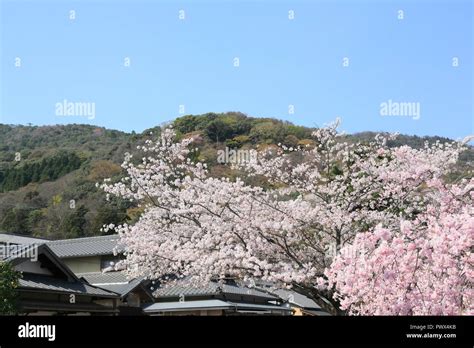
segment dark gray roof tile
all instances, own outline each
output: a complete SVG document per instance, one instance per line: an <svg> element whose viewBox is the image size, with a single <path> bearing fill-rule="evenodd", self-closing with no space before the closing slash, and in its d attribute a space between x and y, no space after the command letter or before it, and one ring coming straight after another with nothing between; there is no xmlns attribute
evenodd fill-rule
<svg viewBox="0 0 474 348"><path fill-rule="evenodd" d="M0 233L0 244L8 244L6 243L13 244L29 245L32 244L41 244L49 241L45 239L44 239L29 237L16 235L6 234Z"/></svg>
<svg viewBox="0 0 474 348"><path fill-rule="evenodd" d="M122 296L126 295L131 291L135 289L143 280L143 278L137 278L130 280L127 277L124 272L117 271L112 272L100 272L82 273L76 274L79 278L83 278L89 283L93 285L119 294Z"/></svg>
<svg viewBox="0 0 474 348"><path fill-rule="evenodd" d="M220 284L216 282L209 282L200 286L192 285L185 279L171 285L165 285L154 292L155 297L178 297L182 295L187 296L200 296L215 295L221 293L225 294L246 295L265 298L270 300L279 299L278 296L270 294L266 292L244 286L224 284Z"/></svg>
<svg viewBox="0 0 474 348"><path fill-rule="evenodd" d="M107 236L102 236L82 238L63 240L52 241L47 243L49 247L53 250L53 252L61 258L91 256L108 255L112 255L119 239L119 235L105 235Z"/></svg>
<svg viewBox="0 0 474 348"><path fill-rule="evenodd" d="M199 310L208 309L228 309L232 307L232 305L222 300L213 299L211 300L203 300L180 302L161 302L152 304L145 307L144 310L147 313L161 312L172 311L183 311L195 309L201 309Z"/></svg>
<svg viewBox="0 0 474 348"><path fill-rule="evenodd" d="M291 308L275 305L265 305L249 303L240 303L228 302L216 299L210 300L201 300L177 302L160 302L149 305L143 309L146 313L175 312L193 310L216 309L234 309L243 312L259 312L263 313L280 312L288 314L291 312Z"/></svg>
<svg viewBox="0 0 474 348"><path fill-rule="evenodd" d="M306 296L303 295L291 290L282 289L279 289L272 291L274 293L284 300L290 302L290 303L302 308L311 309L321 309L321 307L314 302L314 301Z"/></svg>
<svg viewBox="0 0 474 348"><path fill-rule="evenodd" d="M76 294L91 295L111 297L117 297L117 294L79 281L72 282L47 276L32 274L24 274L23 278L19 279L20 288L27 289L50 290L50 291L70 293Z"/></svg>

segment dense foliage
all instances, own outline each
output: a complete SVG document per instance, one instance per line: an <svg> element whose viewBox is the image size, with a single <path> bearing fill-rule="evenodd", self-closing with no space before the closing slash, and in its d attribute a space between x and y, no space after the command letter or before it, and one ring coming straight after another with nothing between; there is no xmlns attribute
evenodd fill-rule
<svg viewBox="0 0 474 348"><path fill-rule="evenodd" d="M70 238L100 234L100 228L109 221L123 222L128 219L127 210L131 205L125 202L118 200L105 204L105 200L95 187L95 182L105 177L120 176L121 170L118 164L123 153L132 149L129 142L136 139L136 135L85 125L52 126L38 127L0 125L0 189L0 231L19 234L51 238Z"/></svg>
<svg viewBox="0 0 474 348"><path fill-rule="evenodd" d="M70 153L62 151L53 156L45 158L38 162L28 163L28 162L20 166L15 166L6 169L2 172L0 172L0 191L10 191L25 186L30 183L49 181L53 181L70 172L79 168L82 161L75 153ZM13 162L16 163L21 163L21 160Z"/></svg>
<svg viewBox="0 0 474 348"><path fill-rule="evenodd" d="M14 270L11 264L7 262L0 261L0 315L12 315L16 313L17 309L17 297L18 295L16 289L19 285L20 274Z"/></svg>

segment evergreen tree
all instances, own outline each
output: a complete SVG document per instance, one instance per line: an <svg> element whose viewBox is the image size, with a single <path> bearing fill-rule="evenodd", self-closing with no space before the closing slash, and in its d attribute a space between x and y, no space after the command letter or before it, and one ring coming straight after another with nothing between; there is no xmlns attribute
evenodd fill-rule
<svg viewBox="0 0 474 348"><path fill-rule="evenodd" d="M72 238L82 237L86 236L86 229L85 229L87 221L85 217L89 210L83 205L79 206L81 207L75 209L72 213L67 216L63 223L62 229L66 235Z"/></svg>

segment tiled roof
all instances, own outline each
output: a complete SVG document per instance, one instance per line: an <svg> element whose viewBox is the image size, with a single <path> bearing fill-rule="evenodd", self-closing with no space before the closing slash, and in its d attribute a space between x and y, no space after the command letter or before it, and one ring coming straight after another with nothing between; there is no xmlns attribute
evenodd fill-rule
<svg viewBox="0 0 474 348"><path fill-rule="evenodd" d="M138 280L134 280L129 283L121 284L100 284L94 285L101 288L114 292L118 294L122 297L126 296L138 286L142 283ZM151 294L150 297L151 299Z"/></svg>
<svg viewBox="0 0 474 348"><path fill-rule="evenodd" d="M10 261L30 255L30 256L34 256L35 250L32 248L35 248L35 245L11 244L7 244L9 245L0 245L0 260L3 260Z"/></svg>
<svg viewBox="0 0 474 348"><path fill-rule="evenodd" d="M119 237L118 235L105 235L107 236L102 236L82 238L62 240L52 241L47 243L54 253L61 258L91 256L112 255L114 250L117 245Z"/></svg>
<svg viewBox="0 0 474 348"><path fill-rule="evenodd" d="M119 294L122 296L126 295L131 291L135 289L143 280L143 278L138 278L130 280L126 277L125 273L117 271L115 272L99 272L83 273L75 274L80 278L84 278L87 282L96 286Z"/></svg>
<svg viewBox="0 0 474 348"><path fill-rule="evenodd" d="M295 291L290 289L286 289L282 288L282 284L278 284L273 282L260 280L261 279L256 279L252 282L255 283L257 289L265 290L280 297L284 301L296 306L307 310L307 312L314 311L322 311L322 309L315 301L308 297Z"/></svg>
<svg viewBox="0 0 474 348"><path fill-rule="evenodd" d="M267 305L260 304L246 303L240 303L228 302L232 305L241 311L276 311L291 312L291 308L283 306L267 304Z"/></svg>
<svg viewBox="0 0 474 348"><path fill-rule="evenodd" d="M24 274L23 278L19 279L20 289L35 289L48 290L58 292L65 292L67 293L93 295L111 297L117 297L117 294L79 281L74 282L70 282L66 280L59 279L48 276L33 274Z"/></svg>
<svg viewBox="0 0 474 348"><path fill-rule="evenodd" d="M209 282L201 286L192 285L186 280L181 280L177 284L164 286L158 289L154 293L154 297L178 297L182 295L187 296L200 296L213 295L221 293L225 294L246 295L264 298L271 300L278 299L278 296L274 295L255 289L237 285L221 284L214 282Z"/></svg>
<svg viewBox="0 0 474 348"><path fill-rule="evenodd" d="M97 272L79 273L75 273L79 278L84 277L89 283L94 284L99 284L122 283L127 283L131 280L127 278L126 273L119 271L114 271L110 272Z"/></svg>
<svg viewBox="0 0 474 348"><path fill-rule="evenodd" d="M241 312L258 312L262 313L275 312L281 312L289 314L292 310L290 308L276 305L265 305L249 303L237 303L224 301L216 299L210 300L203 300L176 302L158 302L145 307L143 312L150 313L171 312L175 312L191 310L204 310L209 309L211 310L222 309L226 310L231 309Z"/></svg>
<svg viewBox="0 0 474 348"><path fill-rule="evenodd" d="M318 305L311 299L305 296L294 291L283 289L278 289L271 292L273 292L274 293L284 300L290 302L290 303L302 308L311 309L320 309L322 308Z"/></svg>
<svg viewBox="0 0 474 348"><path fill-rule="evenodd" d="M19 304L20 309L28 311L28 310L39 311L43 310L48 311L56 311L79 312L102 313L110 314L119 313L119 309L112 309L106 305L94 303L95 302L87 303L74 304L68 303L47 303L39 301L29 300L22 300Z"/></svg>
<svg viewBox="0 0 474 348"><path fill-rule="evenodd" d="M49 240L44 239L28 237L16 235L0 233L0 244L4 244L8 243L13 244L22 244L26 245L35 244L41 244L48 241Z"/></svg>
<svg viewBox="0 0 474 348"><path fill-rule="evenodd" d="M144 310L147 313L170 311L175 311L197 309L227 309L232 307L231 304L221 300L212 299L214 300L200 300L196 301L174 302L169 302L155 303L145 307Z"/></svg>

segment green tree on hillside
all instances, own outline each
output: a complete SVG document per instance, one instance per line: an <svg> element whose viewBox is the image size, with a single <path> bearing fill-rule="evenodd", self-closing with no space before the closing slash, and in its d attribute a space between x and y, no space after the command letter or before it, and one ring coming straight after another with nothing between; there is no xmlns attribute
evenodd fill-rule
<svg viewBox="0 0 474 348"><path fill-rule="evenodd" d="M30 235L31 233L30 227L28 223L28 218L30 213L30 209L23 207L15 207L7 212L4 216L0 221L0 228L4 231L11 233L19 234L24 235Z"/></svg>
<svg viewBox="0 0 474 348"><path fill-rule="evenodd" d="M72 211L69 215L67 215L63 223L62 229L69 238L86 237L87 233L86 229L85 229L87 221L85 217L89 210L83 205L82 205Z"/></svg>
<svg viewBox="0 0 474 348"><path fill-rule="evenodd" d="M82 161L80 157L74 153L70 153L62 151L54 156L45 158L39 162L27 163L20 166L16 166L0 171L0 192L4 192L17 189L26 185L32 182L38 182L53 181L70 172L77 169L81 166Z"/></svg>

